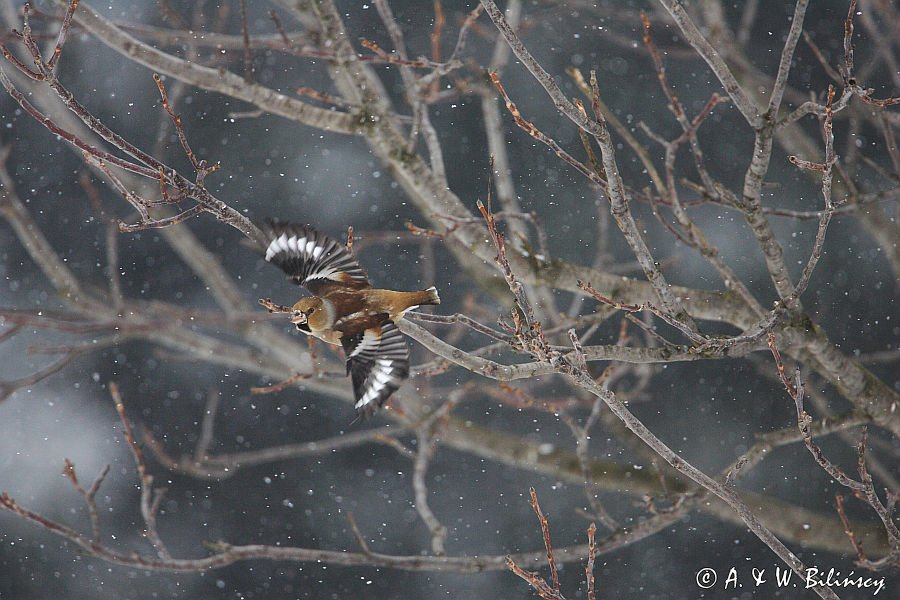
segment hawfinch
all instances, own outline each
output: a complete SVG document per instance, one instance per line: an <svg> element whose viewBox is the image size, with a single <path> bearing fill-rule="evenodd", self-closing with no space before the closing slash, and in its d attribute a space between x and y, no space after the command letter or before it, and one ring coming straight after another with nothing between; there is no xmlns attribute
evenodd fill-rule
<svg viewBox="0 0 900 600"><path fill-rule="evenodd" d="M409 373L409 354L406 342L396 325L407 310L423 305L440 305L440 299L434 287L414 292L403 292L372 288L365 273L347 248L325 235L310 228L291 223L268 223L261 228L266 237L265 260L279 266L295 284L305 286L313 295L299 300L291 307L291 320L299 331L333 345L341 345L345 351L347 372L352 378L357 413L360 417L371 416L407 378Z"/></svg>

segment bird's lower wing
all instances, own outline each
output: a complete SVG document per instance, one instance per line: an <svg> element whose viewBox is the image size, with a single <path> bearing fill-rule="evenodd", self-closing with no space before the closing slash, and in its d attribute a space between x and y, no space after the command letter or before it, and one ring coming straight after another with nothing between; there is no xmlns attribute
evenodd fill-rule
<svg viewBox="0 0 900 600"><path fill-rule="evenodd" d="M352 379L355 398L355 409L360 416L370 416L398 389L409 373L409 353L406 341L395 324L386 317L379 325L369 327L358 334L342 338L342 343L347 359L347 369Z"/></svg>

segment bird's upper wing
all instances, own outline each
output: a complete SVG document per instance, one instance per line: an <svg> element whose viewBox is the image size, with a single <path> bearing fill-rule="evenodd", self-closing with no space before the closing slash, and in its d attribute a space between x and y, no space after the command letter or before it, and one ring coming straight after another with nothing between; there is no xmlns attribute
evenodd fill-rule
<svg viewBox="0 0 900 600"><path fill-rule="evenodd" d="M382 323L367 328L355 335L347 335L341 339L347 359L347 369L352 378L355 398L355 409L360 417L372 415L402 383L409 375L409 351L405 340L396 325L386 315Z"/></svg>
<svg viewBox="0 0 900 600"><path fill-rule="evenodd" d="M287 223L268 223L261 227L269 244L265 247L265 260L277 265L297 284L305 286L315 295L326 293L329 286L343 286L361 290L370 286L367 276L351 253L342 245L325 235L305 226Z"/></svg>

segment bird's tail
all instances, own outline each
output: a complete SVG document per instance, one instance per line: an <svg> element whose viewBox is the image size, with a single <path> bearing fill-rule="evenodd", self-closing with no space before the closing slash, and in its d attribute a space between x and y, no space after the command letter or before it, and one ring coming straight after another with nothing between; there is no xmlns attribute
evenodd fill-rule
<svg viewBox="0 0 900 600"><path fill-rule="evenodd" d="M414 309L424 305L437 305L441 302L436 288L432 286L428 289L414 292L387 292L396 295L392 299L395 304L395 311L397 306L403 306L401 314L407 310Z"/></svg>
<svg viewBox="0 0 900 600"><path fill-rule="evenodd" d="M416 303L420 305L439 305L441 302L439 295L436 288L433 286L419 292L420 298Z"/></svg>
<svg viewBox="0 0 900 600"><path fill-rule="evenodd" d="M372 290L368 292L370 299L370 305L377 311L387 312L395 322L401 318L406 311L415 309L423 305L436 305L441 303L437 291L433 286L425 290L410 292L405 292L386 290Z"/></svg>

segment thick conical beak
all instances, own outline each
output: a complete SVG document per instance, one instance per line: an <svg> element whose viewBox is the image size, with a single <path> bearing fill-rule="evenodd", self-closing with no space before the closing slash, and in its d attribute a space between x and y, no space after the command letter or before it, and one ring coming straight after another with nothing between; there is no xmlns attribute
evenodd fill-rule
<svg viewBox="0 0 900 600"><path fill-rule="evenodd" d="M307 323L307 315L300 311L295 311L291 319L291 322L296 325L302 325Z"/></svg>

